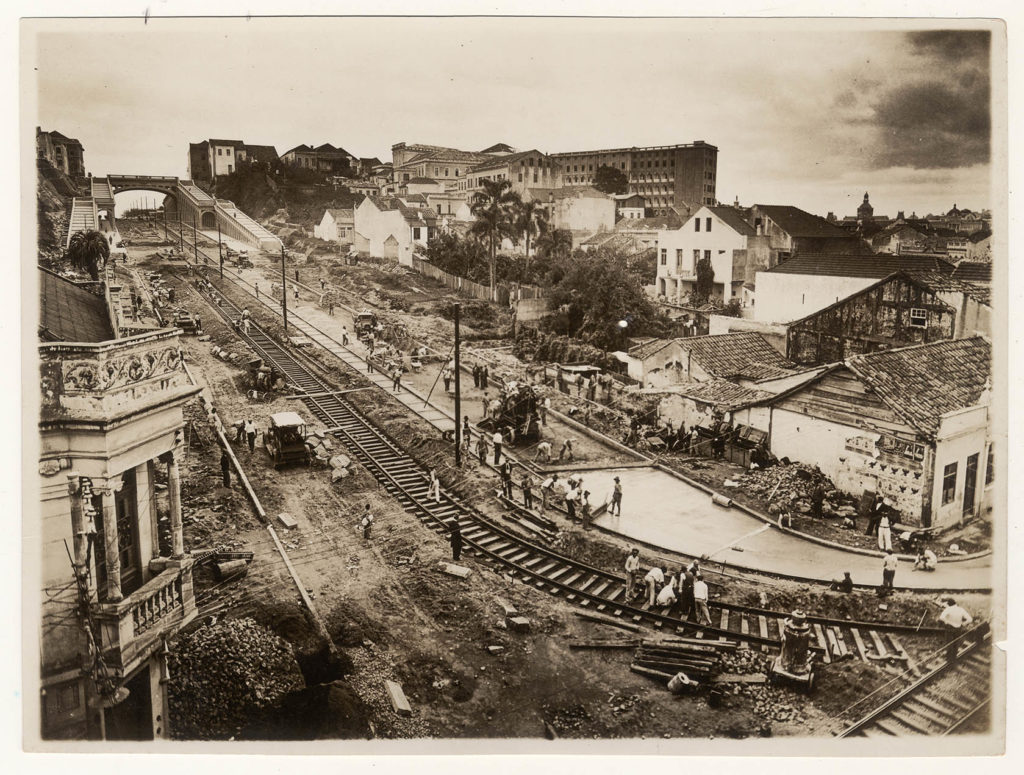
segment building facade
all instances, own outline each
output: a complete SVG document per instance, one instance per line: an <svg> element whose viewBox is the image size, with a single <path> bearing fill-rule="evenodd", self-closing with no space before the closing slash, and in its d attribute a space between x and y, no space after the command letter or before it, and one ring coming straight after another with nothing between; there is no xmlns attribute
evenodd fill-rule
<svg viewBox="0 0 1024 775"><path fill-rule="evenodd" d="M179 466L183 452L183 404L199 392L184 368L176 329L161 329L124 337L130 326L120 319L119 291L106 282L103 298L54 274L41 276L40 365L41 392L38 532L42 541L40 721L43 739L150 739L168 737L166 640L196 616L191 557L183 548Z"/></svg>
<svg viewBox="0 0 1024 775"><path fill-rule="evenodd" d="M353 243L357 250L374 257L395 259L402 265L411 266L414 253L425 248L429 240L435 236L439 227L439 219L436 213L424 205L411 204L397 197L385 198L368 195L354 210Z"/></svg>
<svg viewBox="0 0 1024 775"><path fill-rule="evenodd" d="M326 209L320 222L314 226L314 236L325 241L350 244L353 238L354 220L354 208L342 209L333 209Z"/></svg>
<svg viewBox="0 0 1024 775"><path fill-rule="evenodd" d="M243 164L264 164L268 166L278 160L276 150L273 146L249 145L240 140L208 139L197 143L190 143L187 162L187 172L189 179L198 182L209 183L219 176L234 174Z"/></svg>
<svg viewBox="0 0 1024 775"><path fill-rule="evenodd" d="M526 199L530 188L560 188L562 184L560 168L551 157L535 149L529 151L500 155L474 166L457 184L457 191L471 192L481 190L484 180L509 180L513 191Z"/></svg>
<svg viewBox="0 0 1024 775"><path fill-rule="evenodd" d="M84 162L84 147L77 139L69 138L57 131L43 132L40 127L36 127L36 143L37 159L45 160L54 168L73 178L82 178L86 177Z"/></svg>
<svg viewBox="0 0 1024 775"><path fill-rule="evenodd" d="M583 151L551 154L551 158L561 166L564 186L593 185L597 170L602 166L608 166L624 172L629 180L629 193L643 195L648 207L659 213L671 207L685 213L693 212L702 205L716 204L717 148L701 140L690 144Z"/></svg>

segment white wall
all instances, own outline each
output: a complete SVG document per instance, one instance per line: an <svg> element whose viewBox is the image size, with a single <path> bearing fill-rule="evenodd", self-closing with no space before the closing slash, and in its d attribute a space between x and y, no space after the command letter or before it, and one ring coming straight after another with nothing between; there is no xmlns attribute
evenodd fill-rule
<svg viewBox="0 0 1024 775"><path fill-rule="evenodd" d="M978 454L978 460L974 499L974 513L977 515L985 488L985 469L987 462L987 407L975 407L969 410L943 418L937 437L932 495L932 524L943 526L955 524L962 518L966 479L967 459L971 454ZM950 503L942 505L943 477L945 465L957 463L954 497Z"/></svg>
<svg viewBox="0 0 1024 775"><path fill-rule="evenodd" d="M314 237L328 241L338 241L338 236L337 225L329 211L325 211L323 218L319 224L314 225Z"/></svg>
<svg viewBox="0 0 1024 775"><path fill-rule="evenodd" d="M756 303L754 307L754 321L785 323L801 319L877 282L877 278L855 278L830 276L786 274L774 272L756 272Z"/></svg>
<svg viewBox="0 0 1024 775"><path fill-rule="evenodd" d="M368 197L362 201L355 211L354 216L355 221L354 228L357 233L366 239L368 253L374 257L396 257L402 264L411 266L413 250L412 241L412 232L399 210L379 210ZM392 235L397 241L397 249L385 250L385 243Z"/></svg>
<svg viewBox="0 0 1024 775"><path fill-rule="evenodd" d="M215 146L211 144L210 149L212 165L211 165L214 175L226 175L238 169L236 160L233 146Z"/></svg>
<svg viewBox="0 0 1024 775"><path fill-rule="evenodd" d="M553 228L592 232L613 229L615 224L615 201L609 197L585 196L567 196L554 201Z"/></svg>
<svg viewBox="0 0 1024 775"><path fill-rule="evenodd" d="M696 265L692 251L699 250L701 259L710 250L715 284L723 284L723 301L728 302L732 296L731 287L733 268L733 250L746 249L746 238L716 216L706 207L702 207L678 229L657 231L658 278L679 278L694 281ZM668 282L668 289L675 289L677 303L689 285L683 286ZM666 265L661 264L662 249L666 250ZM712 230L707 232L707 218L711 218ZM700 221L700 232L695 231L694 223ZM682 251L680 264L677 255L678 250Z"/></svg>

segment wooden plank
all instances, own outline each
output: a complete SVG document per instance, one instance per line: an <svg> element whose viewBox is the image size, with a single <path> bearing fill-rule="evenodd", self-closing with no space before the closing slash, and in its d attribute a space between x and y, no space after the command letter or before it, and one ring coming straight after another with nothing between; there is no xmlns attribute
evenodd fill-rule
<svg viewBox="0 0 1024 775"><path fill-rule="evenodd" d="M861 634L857 628L851 628L851 630L859 657L863 661L867 661L867 654Z"/></svg>
<svg viewBox="0 0 1024 775"><path fill-rule="evenodd" d="M596 613L577 610L573 612L576 616L586 620L604 624L635 632L640 632L640 627L611 617Z"/></svg>
<svg viewBox="0 0 1024 775"><path fill-rule="evenodd" d="M632 649L636 647L636 640L632 641L598 641L574 643L569 644L570 649Z"/></svg>
<svg viewBox="0 0 1024 775"><path fill-rule="evenodd" d="M721 684L763 684L767 682L767 676L761 672L756 674L742 675L719 675L712 679L712 683Z"/></svg>
<svg viewBox="0 0 1024 775"><path fill-rule="evenodd" d="M887 633L887 636L896 653L905 658L908 670L916 677L920 677L921 672L916 663L902 645L894 633Z"/></svg>
<svg viewBox="0 0 1024 775"><path fill-rule="evenodd" d="M648 676L656 679L660 681L667 681L674 677L674 674L668 673L662 671L645 668L637 665L631 665L629 669L633 672Z"/></svg>
<svg viewBox="0 0 1024 775"><path fill-rule="evenodd" d="M825 627L825 634L828 641L831 653L835 659L841 659L842 655L840 651L838 642L834 630L830 627Z"/></svg>
<svg viewBox="0 0 1024 775"><path fill-rule="evenodd" d="M845 657L850 655L850 651L846 644L842 630L838 627L833 627L835 632L840 651L840 655L845 658Z"/></svg>
<svg viewBox="0 0 1024 775"><path fill-rule="evenodd" d="M720 617L719 628L724 631L729 630L729 609L722 608ZM727 640L724 635L719 637L719 641L723 642Z"/></svg>
<svg viewBox="0 0 1024 775"><path fill-rule="evenodd" d="M391 680L385 680L385 686L394 710L398 715L405 716L411 716L412 710L400 684Z"/></svg>
<svg viewBox="0 0 1024 775"><path fill-rule="evenodd" d="M813 630L819 646L824 652L823 659L826 664L831 663L831 658L827 642L820 624L815 623L813 626Z"/></svg>
<svg viewBox="0 0 1024 775"><path fill-rule="evenodd" d="M886 648L878 632L874 630L869 630L869 633L876 649L877 653L880 658L885 658L888 653Z"/></svg>
<svg viewBox="0 0 1024 775"><path fill-rule="evenodd" d="M740 631L742 635L749 635L749 630L747 618L743 614L739 614L740 618ZM745 641L741 641L739 647L741 649L750 649L749 643Z"/></svg>
<svg viewBox="0 0 1024 775"><path fill-rule="evenodd" d="M759 631L761 638L768 638L768 625L766 617L763 615L758 616ZM767 651L767 645L762 644L758 646L761 651Z"/></svg>

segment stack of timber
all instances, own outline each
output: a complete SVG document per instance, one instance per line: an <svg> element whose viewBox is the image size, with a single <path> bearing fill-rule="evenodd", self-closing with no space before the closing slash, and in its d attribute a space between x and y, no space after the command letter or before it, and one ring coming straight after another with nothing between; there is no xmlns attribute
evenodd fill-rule
<svg viewBox="0 0 1024 775"><path fill-rule="evenodd" d="M631 666L632 671L663 681L671 680L680 671L693 681L706 682L721 671L721 660L723 653L735 650L737 646L736 642L704 640L686 638L642 639Z"/></svg>

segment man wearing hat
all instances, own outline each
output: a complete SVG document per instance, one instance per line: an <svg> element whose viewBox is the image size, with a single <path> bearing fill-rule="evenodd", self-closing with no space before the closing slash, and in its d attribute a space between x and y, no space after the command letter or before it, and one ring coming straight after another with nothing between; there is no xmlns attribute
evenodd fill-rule
<svg viewBox="0 0 1024 775"><path fill-rule="evenodd" d="M457 521L453 519L450 523L451 531L449 540L452 551L452 558L456 563L460 560L462 545L462 539L461 528Z"/></svg>
<svg viewBox="0 0 1024 775"><path fill-rule="evenodd" d="M620 482L620 478L617 475L614 479L614 483L610 508L609 513L617 516L621 516L622 487Z"/></svg>

